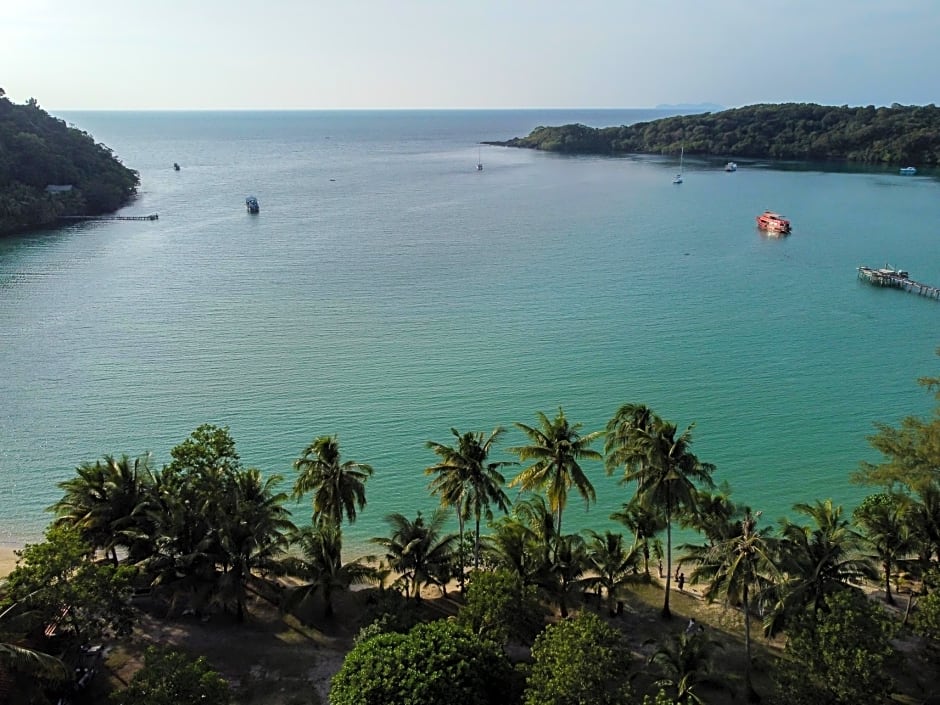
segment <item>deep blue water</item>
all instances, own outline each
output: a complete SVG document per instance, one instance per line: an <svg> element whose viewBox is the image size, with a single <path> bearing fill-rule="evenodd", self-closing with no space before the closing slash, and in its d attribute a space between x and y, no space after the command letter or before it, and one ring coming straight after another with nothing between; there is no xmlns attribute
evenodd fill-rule
<svg viewBox="0 0 940 705"><path fill-rule="evenodd" d="M877 420L896 424L904 415L928 413L934 400L916 385L916 377L938 373L940 302L858 283L855 267L891 263L940 286L940 184L934 176L899 177L896 171L739 162L737 173L724 173L721 160L685 159L685 184L673 186L676 159L575 157L482 146L478 142L522 136L539 124L616 125L661 116L655 111L399 111L391 112L72 113L60 115L104 143L141 175L140 196L125 214L160 213L156 222L97 222L0 240L0 543L37 539L50 516L42 510L60 496L56 487L80 462L111 454L153 452L156 466L201 422L229 425L244 463L293 479L292 462L315 436L338 433L344 458L371 463L377 471L368 486L369 505L348 533L351 544L385 532L384 515L433 509L423 469L434 461L424 442L450 440L449 430L508 428L505 447L523 441L512 422L534 423L537 410L553 415L559 406L588 432L602 427L622 402L643 402L682 427L695 421L694 449L734 490L735 497L776 520L796 502L828 498L851 506L867 491L847 482L860 460L878 460L866 440ZM586 516L580 499L570 499L567 528L602 525L627 492L596 466L588 466L600 499ZM792 219L792 236L770 240L755 229L754 216L768 207ZM258 217L244 212L247 193L262 202Z"/></svg>

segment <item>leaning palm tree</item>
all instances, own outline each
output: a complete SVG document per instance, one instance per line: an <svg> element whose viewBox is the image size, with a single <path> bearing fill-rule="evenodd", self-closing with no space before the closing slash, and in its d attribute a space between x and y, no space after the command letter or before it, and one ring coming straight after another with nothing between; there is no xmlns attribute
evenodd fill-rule
<svg viewBox="0 0 940 705"><path fill-rule="evenodd" d="M570 424L560 407L558 413L552 421L542 412L538 412L539 428L520 423L515 424L530 440L530 445L510 448L510 452L517 454L521 462L535 461L523 470L510 482L510 487L518 487L524 491L545 490L550 506L556 517L556 530L560 535L562 528L562 515L567 503L568 490L573 487L585 500L588 505L596 499L594 487L581 467L580 460L602 460L603 456L589 446L604 433L600 430L581 436L580 431L582 423Z"/></svg>
<svg viewBox="0 0 940 705"><path fill-rule="evenodd" d="M584 586L601 588L605 591L610 616L614 615L619 592L628 584L637 582L637 569L638 557L636 544L629 549L625 544L622 535L608 530L603 535L592 530L588 532L587 557L590 575L581 581Z"/></svg>
<svg viewBox="0 0 940 705"><path fill-rule="evenodd" d="M667 542L666 549L666 587L662 612L664 618L670 618L670 594L672 539L671 532L673 520L680 511L693 511L696 497L696 482L711 486L714 466L700 461L691 451L693 423L679 435L676 425L663 420L643 405L627 405L622 406L608 425L608 435L606 465L609 474L623 466L622 482L627 483L636 481L636 499L642 506L660 511L665 521Z"/></svg>
<svg viewBox="0 0 940 705"><path fill-rule="evenodd" d="M426 469L424 473L437 475L430 483L431 492L439 497L442 507L454 507L457 515L460 541L458 552L461 590L464 590L464 532L466 520L471 517L475 519L474 538L474 568L479 569L481 518L492 519L491 504L504 512L508 511L510 501L503 488L505 480L499 469L512 463L508 461L488 462L489 455L494 444L505 431L498 426L485 438L483 433L466 432L462 434L452 427L451 431L457 440L455 447L428 440L427 446L439 456L440 462Z"/></svg>
<svg viewBox="0 0 940 705"><path fill-rule="evenodd" d="M334 615L333 596L337 590L345 590L355 583L376 582L379 578L375 569L360 561L343 564L341 558L342 532L338 525L328 523L315 526L305 526L291 535L291 543L300 549L300 556L290 556L283 561L283 568L286 575L300 579L303 584L289 591L283 605L285 612L310 602L317 593L323 597L324 617L329 618Z"/></svg>
<svg viewBox="0 0 940 705"><path fill-rule="evenodd" d="M392 529L390 537L375 537L370 541L385 549L385 558L390 568L401 576L400 580L406 597L413 596L416 601L421 601L421 589L428 584L445 585L448 577L452 574L453 546L458 537L454 534L441 534L445 519L444 510L437 510L427 523L420 512L414 521L397 512L385 517Z"/></svg>
<svg viewBox="0 0 940 705"><path fill-rule="evenodd" d="M765 530L757 530L757 523L760 513L754 514L746 508L744 518L741 522L739 534L715 545L710 553L694 570L690 579L691 583L706 582L705 598L710 602L720 598L728 604L740 604L745 624L745 671L744 676L746 691L750 701L758 699L751 680L751 599L769 585L777 575L777 569L773 560L774 543Z"/></svg>
<svg viewBox="0 0 940 705"><path fill-rule="evenodd" d="M351 524L355 521L357 514L366 504L365 483L373 474L373 468L369 465L352 461L341 462L338 438L334 436L320 436L304 449L303 455L293 463L299 474L293 488L293 498L298 499L309 492L313 492L313 517L316 522L328 521L340 525L344 516Z"/></svg>

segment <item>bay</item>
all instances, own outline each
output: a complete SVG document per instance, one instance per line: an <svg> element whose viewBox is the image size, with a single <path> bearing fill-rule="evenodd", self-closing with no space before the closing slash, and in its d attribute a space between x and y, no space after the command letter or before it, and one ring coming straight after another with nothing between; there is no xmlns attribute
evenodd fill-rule
<svg viewBox="0 0 940 705"><path fill-rule="evenodd" d="M908 268L913 278L940 286L940 199L936 174L900 177L894 169L848 170L832 166L738 161L739 171L725 174L722 160L685 159L683 185L672 185L675 158L568 156L477 145L524 135L540 124L616 125L660 117L656 111L527 111L69 113L60 116L93 135L141 175L140 197L123 214L160 213L154 222L92 222L0 240L0 543L36 540L51 517L46 511L77 464L111 454L152 452L155 467L167 461L170 450L204 421L229 426L244 463L293 480L292 462L316 435L338 434L344 458L373 464L368 506L347 535L353 545L385 532L384 515L434 509L423 469L434 461L425 441L449 442L450 430L508 428L504 448L524 441L512 422L536 423L537 410L552 416L559 406L587 431L601 428L622 402L643 402L682 427L694 422L695 452L717 466L716 481L729 481L737 498L776 520L798 502L829 498L851 506L869 491L847 481L860 460L879 460L866 441L876 421L896 423L905 415L930 413L934 400L916 385L917 376L936 375L940 301L864 285L855 278L859 264ZM600 497L589 511L574 497L566 514L567 527L603 526L628 493L598 467L587 466ZM754 216L766 208L782 211L794 222L791 237L770 239L755 230ZM261 214L250 217L243 206L248 193L260 198ZM301 522L310 508L291 505Z"/></svg>

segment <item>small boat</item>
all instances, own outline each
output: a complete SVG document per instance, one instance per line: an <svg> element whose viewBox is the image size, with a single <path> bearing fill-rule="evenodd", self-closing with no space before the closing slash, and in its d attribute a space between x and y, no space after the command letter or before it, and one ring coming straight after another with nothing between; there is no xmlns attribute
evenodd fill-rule
<svg viewBox="0 0 940 705"><path fill-rule="evenodd" d="M679 173L677 173L672 182L674 184L683 184L683 179L682 172L684 153L684 142L680 149L680 154Z"/></svg>
<svg viewBox="0 0 940 705"><path fill-rule="evenodd" d="M770 211L766 211L755 218L759 229L776 234L788 234L792 231L790 221L780 214Z"/></svg>
<svg viewBox="0 0 940 705"><path fill-rule="evenodd" d="M179 164L175 162L174 161L173 167L175 171L180 171L181 168Z"/></svg>
<svg viewBox="0 0 940 705"><path fill-rule="evenodd" d="M255 196L248 196L245 201L248 213L255 214L259 213L260 207L258 200Z"/></svg>
<svg viewBox="0 0 940 705"><path fill-rule="evenodd" d="M899 171L900 175L914 175L917 173L917 169L911 165L907 167L902 167Z"/></svg>
<svg viewBox="0 0 940 705"><path fill-rule="evenodd" d="M736 163L732 161L730 161L725 165L724 170L727 172L732 172L736 171L738 167Z"/></svg>
<svg viewBox="0 0 940 705"><path fill-rule="evenodd" d="M476 170L479 171L483 171L484 167L483 166L479 149L478 150L478 162L476 166Z"/></svg>

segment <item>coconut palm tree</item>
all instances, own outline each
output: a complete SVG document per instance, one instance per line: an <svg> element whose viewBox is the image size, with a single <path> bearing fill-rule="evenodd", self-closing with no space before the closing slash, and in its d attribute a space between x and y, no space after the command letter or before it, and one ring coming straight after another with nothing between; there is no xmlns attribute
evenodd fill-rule
<svg viewBox="0 0 940 705"><path fill-rule="evenodd" d="M602 535L591 529L587 546L588 571L592 574L581 581L585 587L603 588L607 597L609 615L613 616L616 612L616 605L619 592L627 585L637 581L637 569L638 557L636 544L631 548L627 548L621 534L607 531Z"/></svg>
<svg viewBox="0 0 940 705"><path fill-rule="evenodd" d="M633 550L638 550L642 552L644 563L644 574L648 581L650 577L649 563L651 555L662 555L662 543L656 536L666 528L662 513L645 506L634 496L630 501L622 505L622 509L611 514L610 518L622 524L634 534Z"/></svg>
<svg viewBox="0 0 940 705"><path fill-rule="evenodd" d="M746 509L739 534L715 545L705 560L697 566L690 577L691 583L706 582L705 598L709 601L720 599L728 604L741 605L745 627L745 685L749 701L758 699L751 680L751 598L760 593L778 574L773 559L775 544L764 529L757 529L757 523L760 513L752 514L750 509Z"/></svg>
<svg viewBox="0 0 940 705"><path fill-rule="evenodd" d="M889 604L896 604L891 591L892 569L898 561L912 551L917 546L911 535L910 526L907 520L910 504L905 496L881 493L867 497L855 510L854 517L862 527L865 541L873 549L872 559L880 561L883 570L885 583L885 601Z"/></svg>
<svg viewBox="0 0 940 705"><path fill-rule="evenodd" d="M327 523L315 526L307 526L297 530L291 535L291 543L300 549L300 555L287 557L283 562L284 574L303 580L304 584L290 590L282 608L287 611L307 603L318 593L322 596L324 607L324 617L329 618L334 615L333 596L337 590L347 590L353 583L378 581L378 575L373 568L357 560L346 564L341 563L342 531L336 524Z"/></svg>
<svg viewBox="0 0 940 705"><path fill-rule="evenodd" d="M493 525L493 532L482 539L482 552L485 563L496 569L502 569L517 575L524 585L537 585L545 567L546 562L543 542L533 530L516 516L499 518Z"/></svg>
<svg viewBox="0 0 940 705"><path fill-rule="evenodd" d="M810 525L802 525L785 518L781 524L777 563L783 577L773 589L778 596L771 618L764 622L768 632L774 632L792 616L810 606L815 613L825 608L826 597L860 579L873 577L872 565L861 553L863 538L843 515L841 506L834 505L830 499L812 504L800 503L792 508L812 521Z"/></svg>
<svg viewBox="0 0 940 705"><path fill-rule="evenodd" d="M705 705L706 701L700 695L701 686L728 688L727 683L714 671L712 652L723 647L719 642L708 639L703 632L695 630L678 633L668 642L663 644L650 656L648 663L659 671L660 676L653 684L659 688L669 688L674 694L669 701L683 705Z"/></svg>
<svg viewBox="0 0 940 705"><path fill-rule="evenodd" d="M700 461L691 451L693 423L679 435L676 425L661 419L645 406L628 404L621 407L608 425L606 465L608 474L623 466L622 482L636 482L636 497L641 506L660 511L665 521L667 541L666 550L666 587L662 612L664 618L671 617L669 602L670 594L672 539L671 532L673 519L682 511L693 511L696 497L696 482L711 486L714 466Z"/></svg>
<svg viewBox="0 0 940 705"><path fill-rule="evenodd" d="M556 537L555 544L548 570L544 572L544 579L540 585L549 596L556 599L559 605L560 616L564 618L568 617L568 607L574 594L581 589L582 579L588 566L588 557L583 537L578 534L569 534Z"/></svg>
<svg viewBox="0 0 940 705"><path fill-rule="evenodd" d="M137 541L137 536L142 532L150 504L150 488L153 482L149 464L149 456L142 456L131 461L126 454L118 458L108 455L94 463L84 463L76 469L76 476L58 484L64 491L64 496L50 508L56 515L55 524L66 526L72 526L79 530L84 540L96 549L102 549L117 564L117 547L131 548Z"/></svg>
<svg viewBox="0 0 940 705"><path fill-rule="evenodd" d="M442 507L454 507L457 515L459 531L459 546L458 553L461 590L464 591L464 537L465 521L472 516L475 520L474 535L474 568L479 569L481 518L492 519L491 504L504 512L508 511L511 502L503 489L505 480L499 469L513 463L506 461L488 462L489 455L495 442L503 435L504 429L497 427L485 438L483 433L466 432L462 434L452 427L451 431L457 440L454 447L428 440L427 446L439 456L440 462L426 469L424 473L437 476L430 483L430 491L439 497Z"/></svg>
<svg viewBox="0 0 940 705"><path fill-rule="evenodd" d="M352 461L341 462L338 438L334 436L320 436L305 448L302 456L293 463L299 474L293 487L293 498L298 499L309 492L313 492L313 517L316 522L328 521L340 525L344 515L351 524L356 520L357 509L362 510L366 506L365 483L373 474L373 468L369 465Z"/></svg>
<svg viewBox="0 0 940 705"><path fill-rule="evenodd" d="M386 550L385 559L392 570L399 573L406 597L413 596L416 601L421 601L421 588L432 583L443 587L452 573L453 555L453 545L457 539L456 534L441 534L445 519L444 510L437 510L427 522L419 511L414 522L398 512L385 517L392 529L390 537L375 537L371 541Z"/></svg>
<svg viewBox="0 0 940 705"><path fill-rule="evenodd" d="M510 448L510 452L517 454L521 462L535 461L519 473L510 483L510 487L518 487L524 491L545 490L550 506L556 517L555 529L560 535L562 527L562 515L567 503L568 491L573 487L585 500L588 505L596 499L594 487L581 467L580 460L602 460L603 456L589 446L604 433L600 431L580 435L581 423L570 424L560 407L558 413L552 421L542 412L538 412L539 428L520 423L515 424L530 440L530 445Z"/></svg>

